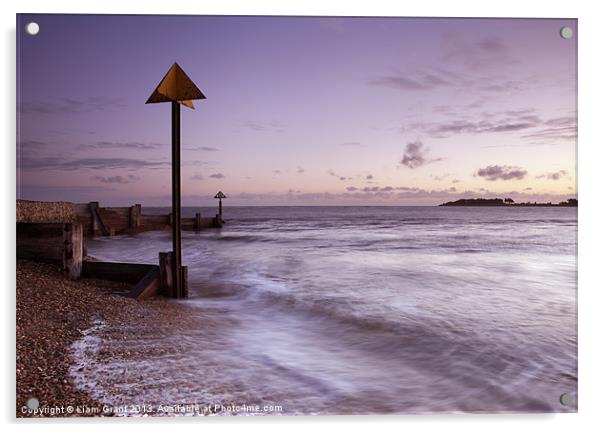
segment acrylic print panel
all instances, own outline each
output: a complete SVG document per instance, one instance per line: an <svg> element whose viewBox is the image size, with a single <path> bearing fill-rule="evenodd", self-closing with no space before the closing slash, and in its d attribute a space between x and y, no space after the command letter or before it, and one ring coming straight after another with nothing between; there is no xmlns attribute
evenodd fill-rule
<svg viewBox="0 0 602 432"><path fill-rule="evenodd" d="M572 19L496 19L57 15L18 15L17 20L18 105L17 180L17 417L93 416L383 414L485 412L490 413L572 412L577 411L576 252L577 210L576 142L577 22Z"/></svg>

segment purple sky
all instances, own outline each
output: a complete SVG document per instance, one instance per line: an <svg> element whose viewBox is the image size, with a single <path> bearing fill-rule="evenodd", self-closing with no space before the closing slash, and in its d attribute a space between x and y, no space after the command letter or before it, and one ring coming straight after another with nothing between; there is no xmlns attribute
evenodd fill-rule
<svg viewBox="0 0 602 432"><path fill-rule="evenodd" d="M208 98L195 102L196 110L182 109L182 189L184 205L214 205L213 194L222 189L228 196L227 205L429 205L469 196L510 196L519 201L557 201L576 196L576 20L363 18L20 15L17 23L18 45L18 198L83 202L96 200L105 205L170 205L170 104L143 104L171 65L176 60ZM40 23L40 34L31 37L24 32L26 22ZM561 39L559 29L565 25L573 27L573 39Z"/></svg>

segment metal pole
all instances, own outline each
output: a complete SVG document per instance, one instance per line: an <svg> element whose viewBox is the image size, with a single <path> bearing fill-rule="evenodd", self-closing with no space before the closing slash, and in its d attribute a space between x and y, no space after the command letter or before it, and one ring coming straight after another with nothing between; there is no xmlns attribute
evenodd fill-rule
<svg viewBox="0 0 602 432"><path fill-rule="evenodd" d="M173 291L176 298L182 297L181 280L181 266L182 262L181 247L181 202L180 147L180 104L172 101L172 216L173 220L172 223L173 259L173 280L174 286Z"/></svg>
<svg viewBox="0 0 602 432"><path fill-rule="evenodd" d="M219 202L219 215L221 221L222 218L222 201L220 197Z"/></svg>

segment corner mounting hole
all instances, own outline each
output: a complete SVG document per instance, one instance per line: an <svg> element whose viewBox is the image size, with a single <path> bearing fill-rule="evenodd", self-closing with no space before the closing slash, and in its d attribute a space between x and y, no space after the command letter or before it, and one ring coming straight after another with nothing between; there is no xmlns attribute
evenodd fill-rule
<svg viewBox="0 0 602 432"><path fill-rule="evenodd" d="M28 34L33 36L38 34L40 30L39 24L35 22L31 22L27 24L25 29L27 33Z"/></svg>
<svg viewBox="0 0 602 432"><path fill-rule="evenodd" d="M564 39L571 39L573 35L573 31L571 27L567 26L565 26L560 29L560 36Z"/></svg>

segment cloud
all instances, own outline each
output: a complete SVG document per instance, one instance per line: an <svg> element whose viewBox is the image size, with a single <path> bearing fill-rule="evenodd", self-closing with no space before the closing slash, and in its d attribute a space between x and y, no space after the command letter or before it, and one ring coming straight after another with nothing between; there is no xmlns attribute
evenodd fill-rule
<svg viewBox="0 0 602 432"><path fill-rule="evenodd" d="M305 169L301 167L297 167L297 171L296 169L297 174L303 174L305 171Z"/></svg>
<svg viewBox="0 0 602 432"><path fill-rule="evenodd" d="M510 56L510 51L501 37L495 36L488 36L478 40L469 39L467 40L457 34L447 34L444 38L442 42L444 49L443 58L446 62L458 64L470 70L494 69L501 65L505 66L516 63L516 60Z"/></svg>
<svg viewBox="0 0 602 432"><path fill-rule="evenodd" d="M477 171L476 176L482 177L489 181L504 180L515 180L513 179L521 180L527 175L527 171L521 168L504 165L505 166L495 165L490 165L485 168L482 168Z"/></svg>
<svg viewBox="0 0 602 432"><path fill-rule="evenodd" d="M91 177L92 180L96 180L102 183L115 184L128 184L139 180L139 177L134 175L120 176L122 175L116 175L114 176L97 176Z"/></svg>
<svg viewBox="0 0 602 432"><path fill-rule="evenodd" d="M403 158L399 163L411 169L414 169L429 163L441 160L441 158L433 159L427 159L426 156L429 151L424 145L421 141L415 141L407 144L404 151Z"/></svg>
<svg viewBox="0 0 602 432"><path fill-rule="evenodd" d="M21 140L18 144L18 151L22 155L28 155L32 153L38 153L47 149L48 147L48 143L40 141L32 140Z"/></svg>
<svg viewBox="0 0 602 432"><path fill-rule="evenodd" d="M224 177L226 176L221 173L215 173L208 176L211 178L217 179L221 179L226 178Z"/></svg>
<svg viewBox="0 0 602 432"><path fill-rule="evenodd" d="M459 134L470 134L472 135L494 133L508 133L524 131L531 129L536 129L547 123L534 113L534 109L529 108L522 110L510 110L498 112L482 112L473 119L454 119L435 122L415 122L403 125L400 132L420 132L425 133L434 138L443 138Z"/></svg>
<svg viewBox="0 0 602 432"><path fill-rule="evenodd" d="M257 132L282 132L284 129L284 127L278 120L264 121L248 120L240 125L238 129L242 129Z"/></svg>
<svg viewBox="0 0 602 432"><path fill-rule="evenodd" d="M436 181L442 181L451 175L448 173L440 175L431 175L432 178Z"/></svg>
<svg viewBox="0 0 602 432"><path fill-rule="evenodd" d="M499 38L490 37L479 41L476 45L482 50L490 53L493 52L502 52L506 51L506 47Z"/></svg>
<svg viewBox="0 0 602 432"><path fill-rule="evenodd" d="M195 173L195 174L191 176L192 181L193 180L200 181L205 179L205 177L201 174L199 173Z"/></svg>
<svg viewBox="0 0 602 432"><path fill-rule="evenodd" d="M83 150L98 149L130 149L147 150L154 149L161 146L161 144L151 144L139 142L124 142L102 141L97 141L99 142L78 145L77 149Z"/></svg>
<svg viewBox="0 0 602 432"><path fill-rule="evenodd" d="M356 187L352 186L348 186L347 188L346 186L346 190L352 192L358 190Z"/></svg>
<svg viewBox="0 0 602 432"><path fill-rule="evenodd" d="M165 161L154 161L126 158L94 158L66 159L58 157L44 157L40 158L28 157L24 157L20 159L19 168L26 169L66 170L91 169L97 170L104 169L139 169L143 168L152 169L158 169L170 166L170 163Z"/></svg>
<svg viewBox="0 0 602 432"><path fill-rule="evenodd" d="M215 152L219 151L219 149L215 147L207 146L202 146L200 147L184 147L183 150L190 151L213 152Z"/></svg>
<svg viewBox="0 0 602 432"><path fill-rule="evenodd" d="M356 141L352 142L344 142L340 145L354 147L361 146L361 143L359 142L355 142Z"/></svg>
<svg viewBox="0 0 602 432"><path fill-rule="evenodd" d="M271 172L277 175L279 175L283 172L280 170L274 170Z"/></svg>
<svg viewBox="0 0 602 432"><path fill-rule="evenodd" d="M455 86L455 83L434 73L414 75L408 73L384 76L371 81L370 82L371 85L382 86L401 90L420 91L432 90L438 87L446 87Z"/></svg>
<svg viewBox="0 0 602 432"><path fill-rule="evenodd" d="M558 180L568 174L566 170L560 170L556 172L552 172L536 176L537 179L541 179L543 178L551 180Z"/></svg>
<svg viewBox="0 0 602 432"><path fill-rule="evenodd" d="M192 160L185 160L181 162L183 166L193 166L197 167L209 165L210 164L206 161Z"/></svg>
<svg viewBox="0 0 602 432"><path fill-rule="evenodd" d="M100 199L105 196L110 197L110 195L115 188L101 185L89 186L75 186L77 185L62 186L23 184L19 184L17 190L17 199L23 199L39 201L56 201L79 202L87 202Z"/></svg>
<svg viewBox="0 0 602 432"><path fill-rule="evenodd" d="M410 130L420 129L427 133L433 137L441 138L456 134L477 134L488 133L511 132L537 127L537 122L504 120L498 121L494 121L480 120L476 121L460 120L453 121L436 123L423 124L417 123L410 125Z"/></svg>
<svg viewBox="0 0 602 432"><path fill-rule="evenodd" d="M366 180L371 180L373 179L373 175L371 174L369 174L366 176Z"/></svg>
<svg viewBox="0 0 602 432"><path fill-rule="evenodd" d="M22 114L39 114L43 115L64 114L75 114L105 111L113 109L119 109L126 106L124 98L108 97L88 97L86 98L61 98L51 101L27 101L20 104L19 111Z"/></svg>
<svg viewBox="0 0 602 432"><path fill-rule="evenodd" d="M554 143L560 141L574 141L577 137L577 120L575 116L564 116L549 119L543 122L542 128L531 133L521 136L523 138L542 143Z"/></svg>

